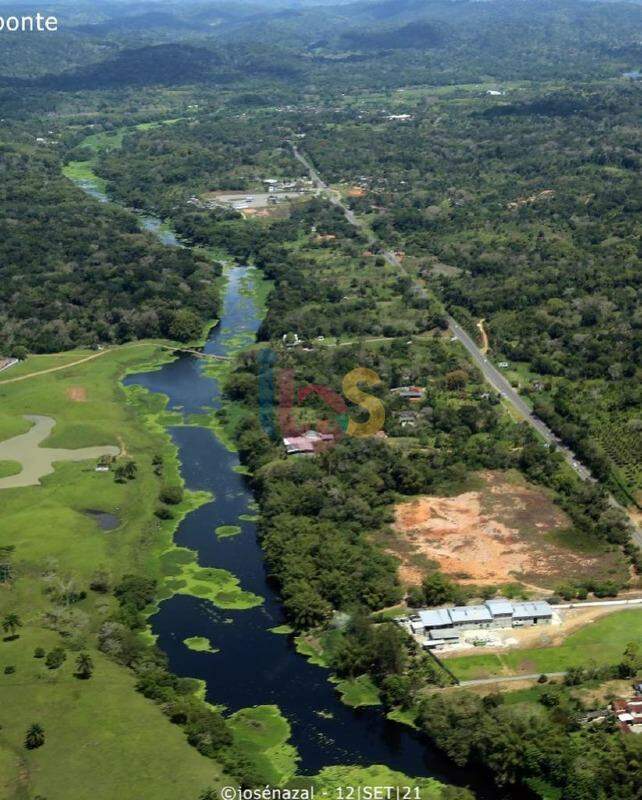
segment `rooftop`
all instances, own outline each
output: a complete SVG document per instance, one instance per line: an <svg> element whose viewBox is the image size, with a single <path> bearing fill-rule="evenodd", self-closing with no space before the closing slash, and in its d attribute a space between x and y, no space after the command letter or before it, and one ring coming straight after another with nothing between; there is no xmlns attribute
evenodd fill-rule
<svg viewBox="0 0 642 800"><path fill-rule="evenodd" d="M547 601L533 601L533 602L514 603L514 615L516 618L523 617L529 618L535 616L552 616L552 608Z"/></svg>
<svg viewBox="0 0 642 800"><path fill-rule="evenodd" d="M491 599L485 602L485 604L494 616L503 615L513 615L513 604L508 600L501 598L497 598L495 599Z"/></svg>
<svg viewBox="0 0 642 800"><path fill-rule="evenodd" d="M488 608L482 604L475 606L458 606L450 609L450 616L453 623L480 622L492 621L492 616Z"/></svg>
<svg viewBox="0 0 642 800"><path fill-rule="evenodd" d="M431 627L446 626L450 627L452 623L448 609L434 609L419 611L418 615L424 627Z"/></svg>

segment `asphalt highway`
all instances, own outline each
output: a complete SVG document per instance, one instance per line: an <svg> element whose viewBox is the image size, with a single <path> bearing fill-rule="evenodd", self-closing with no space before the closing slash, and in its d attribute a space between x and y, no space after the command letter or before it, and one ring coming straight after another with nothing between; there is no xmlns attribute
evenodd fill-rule
<svg viewBox="0 0 642 800"><path fill-rule="evenodd" d="M577 474L584 480L595 481L590 470L580 462L574 452L560 441L554 432L540 419L532 411L527 403L511 385L499 369L495 367L470 336L454 318L448 317L449 327L452 334L464 347L491 387L496 390L507 404L544 439L549 446L554 445ZM324 191L329 200L337 207L342 209L348 221L365 235L370 245L378 244L377 239L345 204L338 193L328 185L305 155L301 153L295 144L291 143L295 158L305 167L316 187ZM388 264L399 269L403 275L407 276L398 257L392 251L383 251L382 255ZM642 549L642 530L634 525L633 541ZM611 504L628 513L612 496Z"/></svg>

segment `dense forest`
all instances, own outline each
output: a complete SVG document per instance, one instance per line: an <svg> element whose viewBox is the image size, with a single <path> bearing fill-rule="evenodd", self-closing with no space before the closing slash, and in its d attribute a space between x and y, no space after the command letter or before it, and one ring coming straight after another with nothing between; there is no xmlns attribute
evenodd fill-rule
<svg viewBox="0 0 642 800"><path fill-rule="evenodd" d="M159 84L172 87L195 81L221 87L233 80L269 80L301 89L322 87L325 94L361 89L385 89L422 83L444 84L504 80L583 80L585 76L610 77L640 66L640 44L635 31L642 17L638 4L544 0L477 2L473 0L388 0L384 2L308 4L304 7L283 9L267 3L165 3L152 11L139 2L124 10L121 4L98 3L91 13L68 5L61 13L65 23L56 41L42 36L12 40L0 54L0 76L19 80L24 85L71 91ZM358 62L360 70L349 68Z"/></svg>
<svg viewBox="0 0 642 800"><path fill-rule="evenodd" d="M81 346L126 342L138 338L163 337L188 341L199 337L206 322L216 316L218 291L215 280L221 268L210 260L196 258L189 249L163 247L149 234L142 232L134 214L93 201L61 175L61 162L43 149L2 144L0 155L2 178L0 192L0 353L21 356L26 352L54 352Z"/></svg>

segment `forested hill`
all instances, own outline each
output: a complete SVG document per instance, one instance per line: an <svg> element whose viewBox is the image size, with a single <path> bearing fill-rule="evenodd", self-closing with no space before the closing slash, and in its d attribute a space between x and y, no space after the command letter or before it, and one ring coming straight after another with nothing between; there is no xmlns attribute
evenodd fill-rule
<svg viewBox="0 0 642 800"><path fill-rule="evenodd" d="M102 7L95 19L70 14L56 37L16 37L6 40L0 53L0 78L33 82L36 87L69 91L143 85L227 84L231 80L275 80L300 88L379 88L424 83L467 83L488 80L609 78L640 67L641 49L642 5L622 2L605 3L586 0L492 0L482 3L469 0L388 0L315 6L276 7L260 3L164 3L160 11L142 5ZM344 66L356 59L367 66L357 72Z"/></svg>
<svg viewBox="0 0 642 800"><path fill-rule="evenodd" d="M129 341L138 338L165 336L184 340L198 336L206 320L216 317L218 300L213 281L219 269L210 262L198 261L188 249L163 247L149 234L140 232L136 218L126 211L97 203L63 177L58 159L43 152L0 143L0 354L21 356L25 349L36 352L60 351L79 345Z"/></svg>

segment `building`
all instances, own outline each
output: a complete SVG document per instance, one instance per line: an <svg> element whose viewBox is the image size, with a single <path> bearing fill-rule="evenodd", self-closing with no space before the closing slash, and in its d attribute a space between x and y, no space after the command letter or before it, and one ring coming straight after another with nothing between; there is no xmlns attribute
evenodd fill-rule
<svg viewBox="0 0 642 800"><path fill-rule="evenodd" d="M461 631L519 627L548 624L552 621L553 609L546 601L539 601L515 603L502 598L496 598L479 605L420 610L409 619L410 629L413 634L426 637L428 647L457 642Z"/></svg>
<svg viewBox="0 0 642 800"><path fill-rule="evenodd" d="M512 626L513 620L513 604L508 600L501 598L487 600L485 604L489 610L493 618L494 623L496 623L495 627L508 627Z"/></svg>
<svg viewBox="0 0 642 800"><path fill-rule="evenodd" d="M399 423L401 427L415 427L417 422L417 413L410 411L403 411L395 414L394 417Z"/></svg>
<svg viewBox="0 0 642 800"><path fill-rule="evenodd" d="M620 730L624 733L642 733L642 695L637 695L630 699L618 699L613 702L612 707L617 719Z"/></svg>
<svg viewBox="0 0 642 800"><path fill-rule="evenodd" d="M0 357L0 372L1 372L19 363L18 359L12 358L6 358Z"/></svg>
<svg viewBox="0 0 642 800"><path fill-rule="evenodd" d="M425 389L418 386L402 386L391 389L391 393L404 399L417 400L422 399L425 394Z"/></svg>
<svg viewBox="0 0 642 800"><path fill-rule="evenodd" d="M490 628L493 624L493 616L489 608L485 605L476 605L474 606L458 606L448 610L452 623L453 628L462 630Z"/></svg>
<svg viewBox="0 0 642 800"><path fill-rule="evenodd" d="M302 435L283 438L283 444L286 450L287 455L313 455L325 445L333 441L335 437L331 434L320 433L314 430L309 430Z"/></svg>
<svg viewBox="0 0 642 800"><path fill-rule="evenodd" d="M513 614L512 623L513 627L520 627L550 622L552 618L552 608L547 602L543 601L516 603L513 607Z"/></svg>

